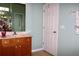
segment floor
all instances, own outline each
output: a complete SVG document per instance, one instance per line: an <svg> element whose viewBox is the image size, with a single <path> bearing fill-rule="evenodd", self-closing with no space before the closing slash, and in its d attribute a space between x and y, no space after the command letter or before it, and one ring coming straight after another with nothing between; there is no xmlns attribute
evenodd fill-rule
<svg viewBox="0 0 79 59"><path fill-rule="evenodd" d="M34 52L33 51L32 56L54 56L52 55L47 52L42 50L43 51Z"/></svg>

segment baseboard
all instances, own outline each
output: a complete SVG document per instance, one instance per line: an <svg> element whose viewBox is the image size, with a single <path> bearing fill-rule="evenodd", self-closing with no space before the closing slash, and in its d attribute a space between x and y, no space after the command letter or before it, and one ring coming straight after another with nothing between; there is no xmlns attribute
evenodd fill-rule
<svg viewBox="0 0 79 59"><path fill-rule="evenodd" d="M43 50L43 48L39 48L39 49L32 50L32 52L35 52Z"/></svg>

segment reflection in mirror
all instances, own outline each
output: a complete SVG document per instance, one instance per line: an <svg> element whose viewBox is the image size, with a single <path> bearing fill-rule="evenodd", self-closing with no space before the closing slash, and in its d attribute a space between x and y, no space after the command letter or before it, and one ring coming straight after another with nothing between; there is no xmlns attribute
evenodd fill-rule
<svg viewBox="0 0 79 59"><path fill-rule="evenodd" d="M25 5L24 4L12 3L0 3L0 31L4 30L9 31L25 31ZM5 26L5 30L4 28Z"/></svg>
<svg viewBox="0 0 79 59"><path fill-rule="evenodd" d="M4 31L2 30L8 31L12 31L10 20L11 20L11 16L9 10L9 8L4 7L0 7L0 31Z"/></svg>

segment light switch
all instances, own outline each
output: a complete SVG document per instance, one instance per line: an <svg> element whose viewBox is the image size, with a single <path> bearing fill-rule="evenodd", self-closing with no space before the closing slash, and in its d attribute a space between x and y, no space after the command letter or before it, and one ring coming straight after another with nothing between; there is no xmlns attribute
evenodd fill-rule
<svg viewBox="0 0 79 59"><path fill-rule="evenodd" d="M65 29L65 26L63 25L60 26L61 29Z"/></svg>

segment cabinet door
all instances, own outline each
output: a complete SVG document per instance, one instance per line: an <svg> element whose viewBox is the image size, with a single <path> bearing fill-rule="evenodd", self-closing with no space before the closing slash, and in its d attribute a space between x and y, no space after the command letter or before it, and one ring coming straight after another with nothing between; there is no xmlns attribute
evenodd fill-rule
<svg viewBox="0 0 79 59"><path fill-rule="evenodd" d="M14 54L14 47L12 42L12 38L11 40L6 39L8 40L2 40L2 52L1 50L2 54L1 52L2 56L13 56Z"/></svg>
<svg viewBox="0 0 79 59"><path fill-rule="evenodd" d="M18 56L30 56L31 54L31 42L29 38L22 38L18 40L15 41L19 41L16 43L18 43L15 48L15 55Z"/></svg>
<svg viewBox="0 0 79 59"><path fill-rule="evenodd" d="M20 39L16 39L16 43L15 50L15 55L18 56L26 55L25 49L24 45L25 47L25 43L24 39L26 38L18 38Z"/></svg>
<svg viewBox="0 0 79 59"><path fill-rule="evenodd" d="M29 40L29 38L25 38L23 39L24 43L22 44L21 51L21 55L24 56L30 56L29 48L30 46L28 43L30 43ZM28 47L28 46L29 46L29 47Z"/></svg>
<svg viewBox="0 0 79 59"><path fill-rule="evenodd" d="M32 48L31 44L32 46L31 37L29 37L26 39L27 51L27 55L31 56L32 54Z"/></svg>
<svg viewBox="0 0 79 59"><path fill-rule="evenodd" d="M28 56L27 51L27 50L26 46L22 46L21 49L21 55L24 56Z"/></svg>
<svg viewBox="0 0 79 59"><path fill-rule="evenodd" d="M28 55L27 52L27 48L24 46L16 46L15 49L15 56L27 56Z"/></svg>
<svg viewBox="0 0 79 59"><path fill-rule="evenodd" d="M31 56L32 52L31 54L31 38L29 37L27 38L25 38L24 41L23 45L21 47L21 55L24 56Z"/></svg>
<svg viewBox="0 0 79 59"><path fill-rule="evenodd" d="M21 55L26 56L24 55L28 56L31 56L32 52L31 54L31 37L28 37L24 39L24 43L22 44L21 51Z"/></svg>
<svg viewBox="0 0 79 59"><path fill-rule="evenodd" d="M21 48L20 47L16 45L15 48L15 56L21 56Z"/></svg>
<svg viewBox="0 0 79 59"><path fill-rule="evenodd" d="M0 40L0 57L2 54L2 42L1 44L2 40Z"/></svg>
<svg viewBox="0 0 79 59"><path fill-rule="evenodd" d="M2 54L0 55L5 56L14 56L14 47L4 47L3 45L2 50Z"/></svg>

